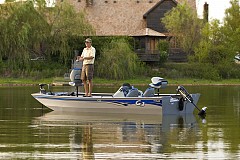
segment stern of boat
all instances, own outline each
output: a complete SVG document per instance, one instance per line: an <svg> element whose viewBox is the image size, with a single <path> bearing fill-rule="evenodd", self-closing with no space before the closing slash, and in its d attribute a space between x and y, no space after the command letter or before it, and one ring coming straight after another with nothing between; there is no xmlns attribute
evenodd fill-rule
<svg viewBox="0 0 240 160"><path fill-rule="evenodd" d="M193 103L191 103L188 101L184 100L180 98L176 98L170 97L172 98L166 97L164 97L163 100L162 110L162 114L193 114L195 108L194 104L197 104L200 97L200 94L198 93L194 94L189 94L191 95L193 99Z"/></svg>

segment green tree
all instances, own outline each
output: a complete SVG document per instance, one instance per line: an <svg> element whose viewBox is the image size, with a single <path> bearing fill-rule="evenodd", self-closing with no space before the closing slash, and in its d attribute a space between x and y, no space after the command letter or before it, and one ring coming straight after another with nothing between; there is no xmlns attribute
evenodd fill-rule
<svg viewBox="0 0 240 160"><path fill-rule="evenodd" d="M223 32L225 36L224 35L225 40L224 38L225 45L226 47L230 57L234 57L234 56L237 51L240 52L240 14L240 9L239 0L231 0L230 2L231 6L225 11L224 24L222 28L222 32Z"/></svg>
<svg viewBox="0 0 240 160"><path fill-rule="evenodd" d="M160 65L166 62L168 57L169 47L169 42L168 42L165 40L160 40L157 45L157 47L160 53Z"/></svg>
<svg viewBox="0 0 240 160"><path fill-rule="evenodd" d="M198 44L194 49L195 54L189 58L196 62L203 63L210 63L214 65L218 64L220 62L225 58L226 58L226 53L224 48L223 41L224 36L221 30L220 22L218 20L214 20L210 23L206 23L205 26L201 31L201 39Z"/></svg>
<svg viewBox="0 0 240 160"><path fill-rule="evenodd" d="M187 54L191 54L198 43L200 39L200 32L203 23L202 20L198 19L196 11L185 2L183 3L178 3L177 7L174 8L170 11L166 13L164 18L162 20L166 28L170 33L171 35L176 36L179 40L180 46Z"/></svg>
<svg viewBox="0 0 240 160"><path fill-rule="evenodd" d="M222 25L218 20L214 20L209 23L206 23L205 27L201 30L201 39L198 46L195 49L195 55L190 58L196 62L203 63L207 65L211 65L215 68L218 73L220 78L229 78L233 77L235 78L239 76L236 70L236 66L232 64L234 56L239 49L240 49L239 45L240 41L240 22L239 18L240 18L239 2L236 0L232 0L230 8L226 9L225 13L225 17Z"/></svg>
<svg viewBox="0 0 240 160"><path fill-rule="evenodd" d="M50 27L50 37L48 37L47 41L48 47L47 49L48 53L53 54L59 54L60 59L64 62L68 61L71 56L74 49L69 43L70 39L77 36L77 37L81 37L89 35L94 35L95 33L94 29L88 22L85 17L85 13L83 12L76 12L75 8L71 5L65 1L58 4L55 7L48 11L47 19Z"/></svg>
<svg viewBox="0 0 240 160"><path fill-rule="evenodd" d="M99 58L96 62L96 73L98 77L110 79L117 79L115 80L132 78L137 75L141 75L143 73L144 69L144 64L139 60L137 56L132 50L127 40L123 38L121 39L114 39L107 45L102 49L101 54Z"/></svg>
<svg viewBox="0 0 240 160"><path fill-rule="evenodd" d="M7 60L8 63L13 64L8 66L18 69L23 69L29 66L29 60L31 56L35 55L43 55L47 57L52 57L52 55L59 57L60 63L66 63L72 55L73 49L69 42L72 37L88 35L93 35L94 31L93 27L89 24L85 18L85 12L77 12L73 6L66 2L57 3L55 7L47 7L45 0L28 0L30 1L22 2L7 3L0 6L0 37L1 41L0 46L0 61L3 59Z"/></svg>
<svg viewBox="0 0 240 160"><path fill-rule="evenodd" d="M231 7L227 9L226 8L224 22L222 25L218 20L214 20L209 23L206 23L205 27L202 29L201 34L201 39L199 43L195 49L195 55L194 57L195 61L202 63L210 63L214 65L218 65L229 63L231 63L236 51L239 51L240 47L239 48L240 38L240 15L239 4L237 0L233 0L232 2L231 0Z"/></svg>

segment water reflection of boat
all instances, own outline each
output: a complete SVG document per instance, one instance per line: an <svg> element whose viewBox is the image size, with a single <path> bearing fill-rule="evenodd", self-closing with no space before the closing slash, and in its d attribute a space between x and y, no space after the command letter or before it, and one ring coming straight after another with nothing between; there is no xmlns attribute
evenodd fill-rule
<svg viewBox="0 0 240 160"><path fill-rule="evenodd" d="M39 117L41 121L47 121L45 122L54 121L60 121L65 122L63 121L82 122L117 122L130 121L139 122L143 121L145 123L161 123L162 121L162 117L160 114L159 116L147 114L146 115L142 114L129 114L109 113L94 113L88 112L90 113L85 112L81 113L77 112L73 112L57 111L53 111L46 114L45 114L41 117Z"/></svg>
<svg viewBox="0 0 240 160"><path fill-rule="evenodd" d="M171 128L176 128L180 129L183 128L187 128L196 127L196 119L194 115L192 114L189 114L185 115L181 115L175 116L177 115L171 115L163 116L162 122L163 120L162 126L162 130L165 131L173 129Z"/></svg>
<svg viewBox="0 0 240 160"><path fill-rule="evenodd" d="M87 114L71 113L53 111L35 119L34 121L35 127L38 127L41 135L51 136L57 134L67 136L66 140L68 140L71 154L76 156L77 159L113 159L122 159L126 158L131 159L136 159L136 154L139 159L150 158L158 158L167 150L168 146L173 144L178 140L185 140L185 143L191 143L191 140L196 139L196 134L193 133L197 125L195 116L193 114L177 115L165 115L161 116L137 115L139 114L128 116L129 115L105 114L93 114L91 113ZM63 134L62 130L67 130L68 134ZM53 138L50 142L53 143Z"/></svg>
<svg viewBox="0 0 240 160"><path fill-rule="evenodd" d="M55 111L52 111L52 112L47 113L40 117L39 116L39 120L44 121L66 121L79 122L77 121L84 122L96 122L100 121L109 122L117 122L128 121L132 121L136 122L137 121L141 121L145 123L156 123L161 124L163 120L168 126L171 124L189 124L196 121L195 116L192 114L172 115L160 115L138 114L128 114L108 113L93 113L89 112L89 113L85 112L81 113L75 112Z"/></svg>
<svg viewBox="0 0 240 160"><path fill-rule="evenodd" d="M41 123L42 125L44 122L51 123L51 122L58 123L64 123L64 122L68 123L70 122L75 123L79 122L84 123L95 123L100 122L111 123L132 122L136 123L149 124L160 124L163 130L169 129L174 127L177 128L183 128L195 125L196 121L196 117L192 114L172 115L158 115L160 116L145 114L147 115L141 114L126 114L104 113L83 113L73 112L57 111L53 111L48 113L47 113L42 116L37 118Z"/></svg>

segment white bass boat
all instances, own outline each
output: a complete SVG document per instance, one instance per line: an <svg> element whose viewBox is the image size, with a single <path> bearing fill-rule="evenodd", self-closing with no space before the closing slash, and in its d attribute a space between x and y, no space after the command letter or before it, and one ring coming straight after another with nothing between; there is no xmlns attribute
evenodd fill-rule
<svg viewBox="0 0 240 160"><path fill-rule="evenodd" d="M149 86L144 92L141 91L127 83L122 85L115 93L93 93L91 97L84 97L82 92L78 92L78 88L80 83L73 78L71 78L72 82L70 83L76 86L76 92L56 92L48 91L43 87L47 84L40 84L40 92L31 94L35 99L45 106L55 111L67 112L98 113L107 113L130 114L143 114L160 115L174 114L172 115L181 114L193 114L195 108L199 111L199 115L201 114L205 114L206 107L199 109L197 105L200 95L199 93L189 94L186 89L182 86L178 86L175 94L160 94L159 90L166 87L168 83L166 80L160 77L153 77Z"/></svg>

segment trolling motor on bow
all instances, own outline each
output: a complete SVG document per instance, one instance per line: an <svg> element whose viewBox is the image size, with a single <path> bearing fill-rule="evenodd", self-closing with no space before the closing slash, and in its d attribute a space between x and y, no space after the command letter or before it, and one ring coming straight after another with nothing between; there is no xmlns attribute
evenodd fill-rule
<svg viewBox="0 0 240 160"><path fill-rule="evenodd" d="M41 83L39 84L40 88L40 93L42 94L46 94L50 95L53 94L51 90L50 92L50 84ZM48 91L47 93L47 90L43 87L47 86L48 88L47 87Z"/></svg>
<svg viewBox="0 0 240 160"><path fill-rule="evenodd" d="M45 94L46 94L46 88L45 90L44 86L48 85L46 84L41 83L40 85L39 83L40 89L40 93Z"/></svg>
<svg viewBox="0 0 240 160"><path fill-rule="evenodd" d="M204 107L200 110L197 106L193 101L193 98L192 97L188 92L183 86L178 86L177 88L177 92L179 92L182 97L183 97L185 101L187 101L191 103L197 108L199 112L198 115L205 115L206 113L206 111L207 107Z"/></svg>

